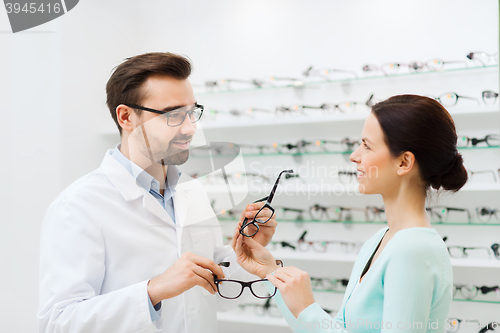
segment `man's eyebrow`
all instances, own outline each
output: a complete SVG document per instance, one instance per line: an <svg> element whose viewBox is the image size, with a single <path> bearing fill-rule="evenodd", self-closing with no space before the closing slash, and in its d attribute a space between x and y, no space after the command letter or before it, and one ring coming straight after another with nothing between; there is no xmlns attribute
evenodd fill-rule
<svg viewBox="0 0 500 333"><path fill-rule="evenodd" d="M176 106L166 107L161 110L162 111L167 112L172 111L176 109L181 108L188 106L190 105L178 105ZM195 102L195 103L191 105L196 105L199 103Z"/></svg>

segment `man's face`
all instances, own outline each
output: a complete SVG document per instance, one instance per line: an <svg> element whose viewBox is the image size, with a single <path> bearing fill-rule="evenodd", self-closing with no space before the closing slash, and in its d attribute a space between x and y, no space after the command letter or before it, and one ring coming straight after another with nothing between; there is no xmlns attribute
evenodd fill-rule
<svg viewBox="0 0 500 333"><path fill-rule="evenodd" d="M132 160L140 160L147 161L151 164L155 163L167 165L179 165L185 163L189 156L189 144L196 130L196 123L192 123L188 114L181 125L175 127L167 126L167 116L145 111L141 111L141 116L133 115L134 129L129 138L130 153ZM191 85L188 80L178 80L164 76L152 76L145 82L143 87L145 94L145 98L140 102L140 106L162 111L166 108L178 108L194 104L196 103Z"/></svg>

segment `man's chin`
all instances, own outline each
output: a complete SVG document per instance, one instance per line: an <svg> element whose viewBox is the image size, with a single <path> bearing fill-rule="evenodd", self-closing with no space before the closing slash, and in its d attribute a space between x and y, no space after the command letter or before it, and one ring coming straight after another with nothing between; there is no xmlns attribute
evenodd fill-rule
<svg viewBox="0 0 500 333"><path fill-rule="evenodd" d="M187 162L187 161L189 157L189 150L187 149L185 150L184 150L169 154L163 159L163 163L166 165L181 165Z"/></svg>

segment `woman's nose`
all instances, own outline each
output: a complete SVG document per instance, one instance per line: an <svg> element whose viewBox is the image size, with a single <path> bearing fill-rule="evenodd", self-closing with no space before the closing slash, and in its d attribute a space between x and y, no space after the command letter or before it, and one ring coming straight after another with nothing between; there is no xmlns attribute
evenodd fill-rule
<svg viewBox="0 0 500 333"><path fill-rule="evenodd" d="M359 163L359 155L357 153L357 149L353 151L350 156L349 160L354 163Z"/></svg>

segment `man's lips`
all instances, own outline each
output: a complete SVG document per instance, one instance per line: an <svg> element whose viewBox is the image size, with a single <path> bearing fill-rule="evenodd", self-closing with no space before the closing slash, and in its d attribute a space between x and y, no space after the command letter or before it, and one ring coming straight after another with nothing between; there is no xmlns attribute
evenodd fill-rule
<svg viewBox="0 0 500 333"><path fill-rule="evenodd" d="M189 147L190 140L178 140L176 141L172 141L172 144L181 149L188 149Z"/></svg>

